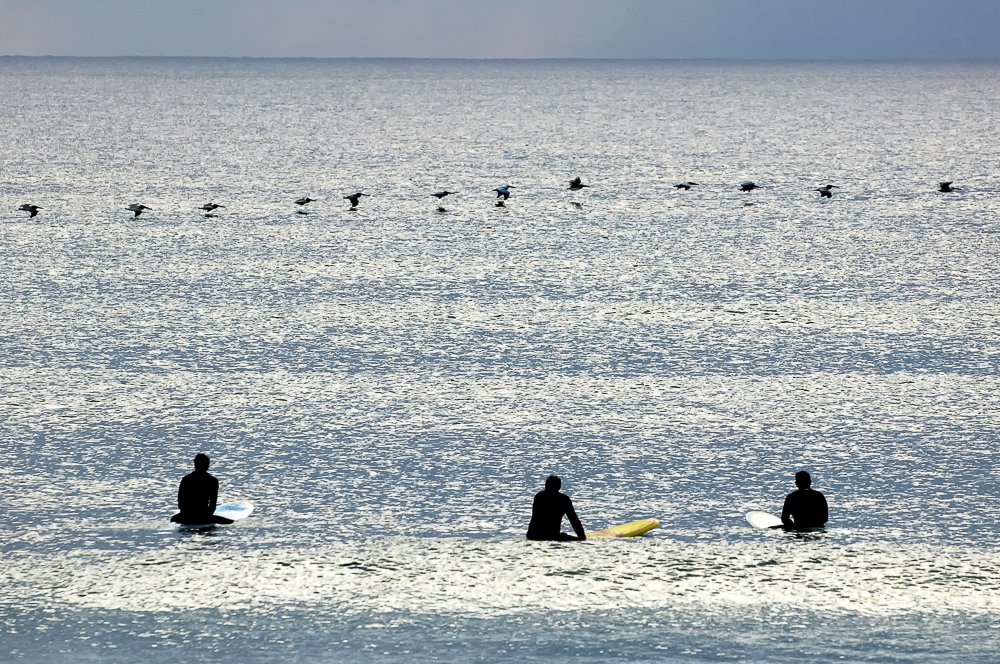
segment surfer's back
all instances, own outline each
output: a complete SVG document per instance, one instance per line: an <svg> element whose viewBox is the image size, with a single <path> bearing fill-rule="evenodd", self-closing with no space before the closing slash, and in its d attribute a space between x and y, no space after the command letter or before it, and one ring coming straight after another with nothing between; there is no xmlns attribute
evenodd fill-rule
<svg viewBox="0 0 1000 664"><path fill-rule="evenodd" d="M787 526L793 526L797 528L811 528L822 527L828 520L828 505L824 495L820 492L809 488L804 488L793 492L786 497L782 514L782 522Z"/></svg>
<svg viewBox="0 0 1000 664"><path fill-rule="evenodd" d="M211 515L214 511L218 495L219 481L205 470L196 470L182 478L178 492L178 507L181 513L187 515Z"/></svg>
<svg viewBox="0 0 1000 664"><path fill-rule="evenodd" d="M558 491L544 490L534 495L532 510L532 515L527 534L528 539L546 540L559 538L561 531L561 525L563 517L570 514L575 514L571 499L566 495Z"/></svg>

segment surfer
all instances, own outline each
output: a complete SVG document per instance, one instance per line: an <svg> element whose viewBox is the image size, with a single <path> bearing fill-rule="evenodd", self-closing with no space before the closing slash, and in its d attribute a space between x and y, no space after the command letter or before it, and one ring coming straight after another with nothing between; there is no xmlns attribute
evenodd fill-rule
<svg viewBox="0 0 1000 664"><path fill-rule="evenodd" d="M182 478L178 492L178 506L181 511L170 518L171 522L194 525L211 524L228 524L233 523L232 519L215 515L219 485L218 480L207 472L210 465L210 459L206 454L200 453L194 457L195 471Z"/></svg>
<svg viewBox="0 0 1000 664"><path fill-rule="evenodd" d="M558 476L550 475L545 481L545 489L534 496L532 511L532 515L527 534L527 539L534 540L565 541L586 539L585 531L576 513L571 500L567 495L560 493L561 485L561 480ZM577 537L561 532L562 519L564 515L568 518L573 529Z"/></svg>
<svg viewBox="0 0 1000 664"><path fill-rule="evenodd" d="M781 518L783 526L787 529L795 529L822 528L828 520L828 507L827 502L823 494L811 488L811 475L805 471L801 471L795 474L795 483L798 489L787 496L784 503Z"/></svg>

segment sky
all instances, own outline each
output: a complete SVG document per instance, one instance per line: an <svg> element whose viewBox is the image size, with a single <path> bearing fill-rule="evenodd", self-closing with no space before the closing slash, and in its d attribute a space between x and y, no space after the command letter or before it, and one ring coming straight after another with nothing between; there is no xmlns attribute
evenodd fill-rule
<svg viewBox="0 0 1000 664"><path fill-rule="evenodd" d="M0 0L0 55L306 57L558 58L672 58L799 59L1000 58L1000 0L528 0L358 0L350 3L338 0Z"/></svg>

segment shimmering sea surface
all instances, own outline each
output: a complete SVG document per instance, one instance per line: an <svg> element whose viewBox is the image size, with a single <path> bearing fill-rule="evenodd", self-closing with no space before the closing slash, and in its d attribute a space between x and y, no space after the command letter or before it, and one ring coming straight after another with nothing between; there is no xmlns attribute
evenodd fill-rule
<svg viewBox="0 0 1000 664"><path fill-rule="evenodd" d="M986 663L1000 660L1000 321L1000 63L512 62L0 58L0 660L7 662L855 662ZM559 473L588 530L651 516L662 526L643 538L570 544L525 542L531 497L549 473ZM199 450L211 455L223 500L251 499L258 511L231 527L191 533L169 529L177 485ZM805 468L831 502L827 532L803 536L751 529L742 518L748 510L779 511L795 471ZM494 208L492 188L515 185L506 208ZM210 200L226 206L210 218L195 209ZM35 220L15 209L25 202L44 208ZM593 187L574 193L566 184L578 174ZM342 195L370 193L352 213ZM137 219L124 208L133 202L153 208ZM749 195L735 189L745 179L764 186ZM683 179L701 183L687 193L671 188ZM954 180L960 192L938 193L942 180ZM811 190L838 184L830 201ZM317 198L299 215L292 200ZM439 205L430 192L459 191Z"/></svg>

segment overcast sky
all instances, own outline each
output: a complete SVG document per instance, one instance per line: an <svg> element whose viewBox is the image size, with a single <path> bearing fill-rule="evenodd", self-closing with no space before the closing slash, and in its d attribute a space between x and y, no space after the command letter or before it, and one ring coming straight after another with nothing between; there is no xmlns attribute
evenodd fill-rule
<svg viewBox="0 0 1000 664"><path fill-rule="evenodd" d="M337 0L0 0L0 55L192 55L288 57L643 58L1000 58L1000 0L573 0L358 0L350 3Z"/></svg>

